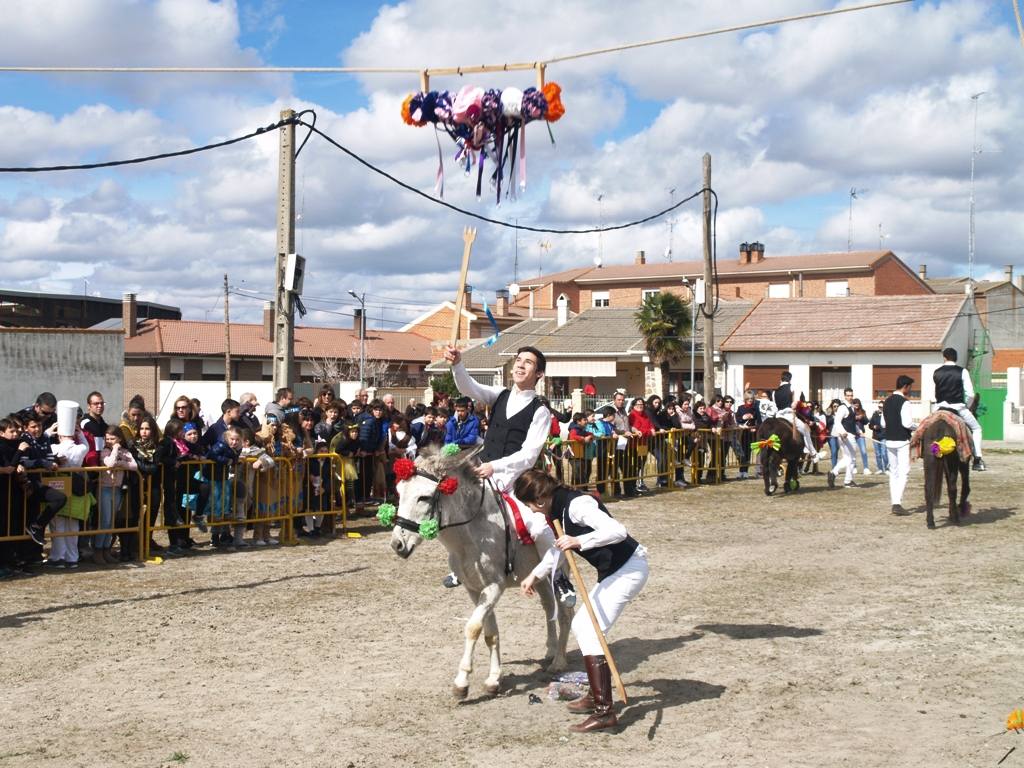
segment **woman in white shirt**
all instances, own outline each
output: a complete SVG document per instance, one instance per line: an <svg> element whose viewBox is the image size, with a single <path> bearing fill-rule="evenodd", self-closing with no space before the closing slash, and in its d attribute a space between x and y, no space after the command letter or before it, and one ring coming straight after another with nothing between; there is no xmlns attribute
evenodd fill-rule
<svg viewBox="0 0 1024 768"><path fill-rule="evenodd" d="M623 525L611 517L603 505L592 496L560 484L552 477L535 469L524 473L515 483L515 495L534 511L561 523L563 533L554 543L558 553L574 549L597 570L597 583L589 593L602 632L608 631L628 604L645 585L649 574L645 548L630 536ZM570 728L573 732L587 732L615 727L618 721L613 707L610 671L598 636L586 609L577 611L571 628L584 657L591 693L568 705L572 712L592 714L585 721ZM521 582L521 591L528 596L533 596L535 583L549 574L557 558L544 558L528 577Z"/></svg>

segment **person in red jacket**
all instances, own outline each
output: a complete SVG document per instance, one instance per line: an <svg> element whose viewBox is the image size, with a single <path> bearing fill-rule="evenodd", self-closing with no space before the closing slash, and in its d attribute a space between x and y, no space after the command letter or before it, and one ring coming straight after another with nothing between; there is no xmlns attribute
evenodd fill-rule
<svg viewBox="0 0 1024 768"><path fill-rule="evenodd" d="M644 467L649 446L649 441L655 431L654 425L647 412L647 404L643 398L637 397L632 401L628 415L629 424L634 435L627 450L631 454L630 458L633 469L632 473L637 477L637 492L645 492L649 490L643 480Z"/></svg>

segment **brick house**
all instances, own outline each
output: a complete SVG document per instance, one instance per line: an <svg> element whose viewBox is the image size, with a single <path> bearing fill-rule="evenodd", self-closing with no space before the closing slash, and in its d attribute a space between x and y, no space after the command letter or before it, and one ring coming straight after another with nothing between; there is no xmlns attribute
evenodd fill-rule
<svg viewBox="0 0 1024 768"><path fill-rule="evenodd" d="M928 295L840 298L762 299L720 345L726 364L726 392L739 397L745 387L773 389L779 384L782 371L791 371L794 393L805 392L810 399L825 403L850 386L866 406L889 393L902 373L915 379L912 398L919 403L917 416L923 416L934 397L932 374L942 362L941 350L950 346L958 351L960 362L967 363L976 319L976 307L969 296Z"/></svg>
<svg viewBox="0 0 1024 768"><path fill-rule="evenodd" d="M1006 383L1006 372L1009 367L1024 367L1024 275L1014 276L1014 266L1006 265L1003 280L974 281L973 295L979 318L973 345L978 348L989 348L992 352L991 372L993 385ZM964 296L970 281L968 277L944 278L928 278L926 265L920 265L918 275L938 294Z"/></svg>
<svg viewBox="0 0 1024 768"><path fill-rule="evenodd" d="M717 266L721 298L757 301L763 298L805 298L850 296L927 295L934 291L891 251L886 250L766 257L763 245L755 242L741 244L738 258L719 258ZM554 308L560 296L565 296L572 311L581 311L591 307L637 307L649 293L666 290L687 299L689 290L681 284L684 277L692 284L703 275L703 261L648 263L644 251L638 251L633 264L578 268L522 281L513 307L525 307L532 301L535 307Z"/></svg>
<svg viewBox="0 0 1024 768"><path fill-rule="evenodd" d="M198 391L202 382L223 382L225 378L225 331L223 323L182 320L147 320L140 323L125 323L124 385L125 401L138 392L159 412L169 392L186 390L191 382ZM265 306L263 324L232 323L230 327L231 379L244 391L251 388L264 402L272 385L273 336L274 326L273 310L269 304ZM386 361L389 365L388 374L397 385L424 386L424 367L430 362L430 341L419 334L367 329L365 333L366 361ZM332 328L295 326L294 333L295 383L313 381L317 360L359 359L360 335L358 328ZM225 396L220 388L217 403Z"/></svg>

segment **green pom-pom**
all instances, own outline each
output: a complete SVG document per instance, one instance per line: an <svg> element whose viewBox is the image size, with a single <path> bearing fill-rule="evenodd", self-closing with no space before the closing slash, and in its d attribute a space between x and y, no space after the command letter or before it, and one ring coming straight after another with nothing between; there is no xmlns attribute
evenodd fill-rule
<svg viewBox="0 0 1024 768"><path fill-rule="evenodd" d="M562 442L561 438L559 437L554 437L550 439L550 445L554 447L559 446Z"/></svg>
<svg viewBox="0 0 1024 768"><path fill-rule="evenodd" d="M434 539L438 535L439 527L438 522L433 519L422 520L419 526L419 533L422 538L426 540Z"/></svg>
<svg viewBox="0 0 1024 768"><path fill-rule="evenodd" d="M441 453L445 456L454 456L460 454L460 447L456 444L450 443L443 446Z"/></svg>
<svg viewBox="0 0 1024 768"><path fill-rule="evenodd" d="M379 506L376 516L379 522L385 527L392 527L397 513L396 507L390 503L384 503Z"/></svg>

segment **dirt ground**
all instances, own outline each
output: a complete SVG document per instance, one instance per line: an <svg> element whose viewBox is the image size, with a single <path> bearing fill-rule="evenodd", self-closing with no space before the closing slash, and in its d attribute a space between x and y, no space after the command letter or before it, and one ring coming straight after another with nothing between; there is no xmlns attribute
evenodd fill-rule
<svg viewBox="0 0 1024 768"><path fill-rule="evenodd" d="M544 635L540 605L509 591L498 605L506 678L503 696L481 697L487 659L481 642L469 700L459 705L449 697L470 604L463 592L439 587L447 562L441 545L428 542L404 562L388 550L388 536L368 518L353 521L365 538L233 554L203 554L145 567L52 574L0 584L0 768L31 766L537 766L542 765L675 766L992 766L1016 744L1003 766L1024 766L1024 740L1003 730L1008 712L1024 704L1021 653L1024 454L988 454L990 472L974 475L974 511L966 525L927 531L922 514L890 516L885 478L864 477L859 488L827 491L823 477L806 479L798 495L767 499L755 480L669 493L611 506L613 512L650 551L651 580L612 634L612 648L630 696L617 734L568 735L574 717L545 697L548 680L538 670ZM920 463L914 465L905 506L923 503ZM571 641L570 666L582 670L580 655Z"/></svg>

